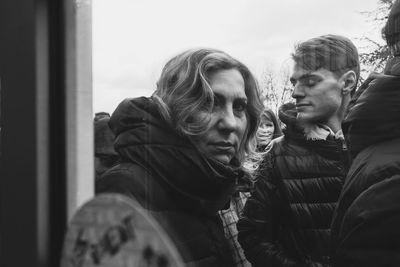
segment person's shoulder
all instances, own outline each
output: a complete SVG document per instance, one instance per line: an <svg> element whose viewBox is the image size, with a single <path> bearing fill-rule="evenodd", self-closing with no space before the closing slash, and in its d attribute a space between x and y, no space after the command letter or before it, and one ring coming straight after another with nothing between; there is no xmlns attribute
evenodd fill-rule
<svg viewBox="0 0 400 267"><path fill-rule="evenodd" d="M400 150L400 137L397 138L374 144L366 148L359 153L356 157L353 162L353 167L359 165L364 167L366 172L371 174L376 172L380 173L383 169L384 170L388 168L393 169L400 171L400 156L399 158Z"/></svg>
<svg viewBox="0 0 400 267"><path fill-rule="evenodd" d="M268 153L273 153L282 148L282 146L285 146L287 142L287 137L286 139L284 135L281 136L276 138L272 140L271 141L264 150Z"/></svg>
<svg viewBox="0 0 400 267"><path fill-rule="evenodd" d="M266 151L270 152L272 155L277 156L286 156L288 155L293 156L304 155L308 155L313 151L312 147L309 143L305 138L306 137L298 138L291 138L291 136L287 136L283 135L283 136L277 138L271 141L271 142L267 148Z"/></svg>
<svg viewBox="0 0 400 267"><path fill-rule="evenodd" d="M139 165L135 163L129 162L123 162L114 166L108 170L95 182L96 192L104 192L125 190L129 190L129 188L137 188L142 186L145 182L145 180L149 180L149 174L146 169Z"/></svg>
<svg viewBox="0 0 400 267"><path fill-rule="evenodd" d="M134 162L120 162L105 172L101 178L100 179L111 176L119 175L126 176L133 175L139 173L146 172L146 169L140 165Z"/></svg>
<svg viewBox="0 0 400 267"><path fill-rule="evenodd" d="M395 175L400 173L400 159L398 155L400 154L400 138L389 140L390 141L383 142L367 147L358 154L353 161L347 176L344 188L345 191L360 192Z"/></svg>

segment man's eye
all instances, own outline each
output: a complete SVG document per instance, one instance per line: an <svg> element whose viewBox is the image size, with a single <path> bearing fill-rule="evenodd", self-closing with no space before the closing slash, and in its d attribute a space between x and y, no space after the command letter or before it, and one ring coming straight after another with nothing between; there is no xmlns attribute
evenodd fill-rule
<svg viewBox="0 0 400 267"><path fill-rule="evenodd" d="M307 86L313 86L317 84L317 80L316 80L313 78L306 78L305 80L304 78L303 84Z"/></svg>

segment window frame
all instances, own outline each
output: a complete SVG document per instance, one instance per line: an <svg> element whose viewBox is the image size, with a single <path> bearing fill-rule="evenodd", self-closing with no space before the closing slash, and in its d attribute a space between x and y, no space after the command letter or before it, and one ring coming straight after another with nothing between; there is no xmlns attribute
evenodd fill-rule
<svg viewBox="0 0 400 267"><path fill-rule="evenodd" d="M32 0L23 1L5 0L0 2L0 30L4 39L0 42L1 112L1 144L0 173L1 180L0 253L0 266L59 266L63 240L67 222L79 206L93 195L94 180L93 153L91 29L91 1L85 0L76 1Z"/></svg>

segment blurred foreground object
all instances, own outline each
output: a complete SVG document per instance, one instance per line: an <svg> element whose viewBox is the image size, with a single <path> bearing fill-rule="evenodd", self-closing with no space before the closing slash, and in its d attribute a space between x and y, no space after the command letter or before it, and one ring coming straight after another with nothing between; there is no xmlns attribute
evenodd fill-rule
<svg viewBox="0 0 400 267"><path fill-rule="evenodd" d="M69 225L68 231L65 236L64 245L61 262L61 267L112 267L145 266L163 267L172 266L184 266L180 257L172 241L153 218L145 211L133 200L122 195L114 194L103 194L95 197L82 206L76 213Z"/></svg>

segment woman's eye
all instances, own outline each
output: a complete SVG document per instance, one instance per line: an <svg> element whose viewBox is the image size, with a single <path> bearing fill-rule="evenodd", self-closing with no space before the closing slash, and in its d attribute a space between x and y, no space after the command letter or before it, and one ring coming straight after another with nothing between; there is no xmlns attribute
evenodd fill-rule
<svg viewBox="0 0 400 267"><path fill-rule="evenodd" d="M214 107L220 107L222 104L221 98L220 100L219 97L214 97Z"/></svg>
<svg viewBox="0 0 400 267"><path fill-rule="evenodd" d="M234 109L237 111L241 111L239 112L245 111L247 107L247 103L245 102L239 102L234 104Z"/></svg>

